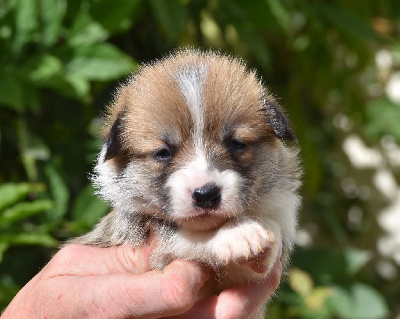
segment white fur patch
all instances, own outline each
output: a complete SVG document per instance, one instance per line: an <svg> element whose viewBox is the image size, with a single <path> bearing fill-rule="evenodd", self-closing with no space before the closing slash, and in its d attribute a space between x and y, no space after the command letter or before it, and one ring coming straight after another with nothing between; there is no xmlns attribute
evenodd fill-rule
<svg viewBox="0 0 400 319"><path fill-rule="evenodd" d="M200 155L185 167L173 173L168 179L166 185L169 189L171 201L171 213L173 218L189 218L203 213L194 208L192 202L192 194L195 189L202 187L206 184L210 183L214 183L221 188L221 201L220 206L215 213L221 216L232 217L240 215L243 211L239 196L240 191L243 181L241 175L232 170L228 170L220 171L215 169L210 170L205 157Z"/></svg>
<svg viewBox="0 0 400 319"><path fill-rule="evenodd" d="M120 188L118 184L118 175L116 171L114 166L108 161L104 161L107 150L106 144L104 144L98 156L96 165L94 171L95 174L91 177L94 185L97 189L97 194L101 196L104 200L109 201L115 208L115 204L119 202L121 198Z"/></svg>
<svg viewBox="0 0 400 319"><path fill-rule="evenodd" d="M194 142L198 146L202 144L204 125L204 114L203 87L206 79L207 67L205 64L196 64L198 65L187 66L180 69L173 75L184 97L193 120L194 128L193 134Z"/></svg>
<svg viewBox="0 0 400 319"><path fill-rule="evenodd" d="M94 173L91 178L94 185L97 189L96 194L106 201L110 203L112 207L122 212L133 212L141 208L141 204L138 198L144 198L144 194L147 186L148 176L145 171L142 170L142 167L129 163L125 169L119 172L111 160L104 161L107 146L104 144L98 157L96 165L94 169ZM154 198L149 203L145 203L145 207L149 212L156 201Z"/></svg>
<svg viewBox="0 0 400 319"><path fill-rule="evenodd" d="M272 220L279 225L283 240L289 249L292 249L296 238L297 218L295 213L299 208L301 203L301 199L299 195L289 190L288 191L276 189L271 191L263 196L262 200L260 202L260 206L259 210L254 212L254 215L263 218L267 218Z"/></svg>
<svg viewBox="0 0 400 319"><path fill-rule="evenodd" d="M247 266L238 264L245 259L250 259L255 257L267 249L269 249L268 259L264 261L267 274L271 270L282 249L282 236L279 225L272 220L268 219L257 221L245 216L241 216L234 220L228 222L216 230L197 232L189 231L185 229L181 229L162 244L162 249L177 257L184 256L188 259L198 259L200 255L203 260L207 260L208 264L219 266L225 265L234 268L239 268L239 274L232 273L227 275L232 276L233 282L237 283L244 279L248 281L249 277L242 277ZM251 271L248 276L256 278L259 275Z"/></svg>

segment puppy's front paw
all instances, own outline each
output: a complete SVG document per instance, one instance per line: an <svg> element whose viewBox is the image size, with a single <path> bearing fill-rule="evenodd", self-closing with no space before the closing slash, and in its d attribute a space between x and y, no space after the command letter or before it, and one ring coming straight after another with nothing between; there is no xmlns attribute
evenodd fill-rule
<svg viewBox="0 0 400 319"><path fill-rule="evenodd" d="M213 241L213 249L217 262L223 265L234 263L239 263L256 258L258 256L268 249L270 258L272 257L274 262L277 257L277 253L280 248L278 243L281 241L269 228L264 227L256 221L250 219L239 223L232 222L232 223L226 225L218 231Z"/></svg>

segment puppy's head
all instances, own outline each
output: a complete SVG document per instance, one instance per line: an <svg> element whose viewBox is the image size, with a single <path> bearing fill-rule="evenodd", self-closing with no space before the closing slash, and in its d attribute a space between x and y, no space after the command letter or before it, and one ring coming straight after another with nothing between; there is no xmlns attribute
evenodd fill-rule
<svg viewBox="0 0 400 319"><path fill-rule="evenodd" d="M181 227L194 230L205 230L215 228L228 220L246 214L252 214L266 205L266 201L283 194L294 194L298 185L296 151L286 146L285 140L294 141L295 137L287 119L275 100L261 83L254 72L248 70L240 61L214 53L203 53L196 51L181 51L165 59L145 66L125 84L121 86L114 102L109 108L104 133L106 141L99 156L95 171L94 181L101 195L123 214L146 213L175 222Z"/></svg>

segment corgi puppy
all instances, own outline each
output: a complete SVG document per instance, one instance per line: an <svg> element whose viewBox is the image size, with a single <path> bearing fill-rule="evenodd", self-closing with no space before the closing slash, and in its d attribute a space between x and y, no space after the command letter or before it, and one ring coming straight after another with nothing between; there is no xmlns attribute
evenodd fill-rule
<svg viewBox="0 0 400 319"><path fill-rule="evenodd" d="M296 138L288 120L277 101L252 70L248 69L242 61L219 53L183 49L155 62L147 64L120 86L114 100L108 108L103 134L105 142L99 154L92 179L100 196L112 205L112 211L100 221L91 232L72 242L105 247L119 245L142 245L151 231L157 236L158 247L153 251L151 261L154 268L161 269L174 259L187 259L210 265L217 274L208 293L217 293L230 285L254 282L266 278L278 257L286 264L295 239L297 221L296 214L300 204L299 190L301 173ZM254 260L266 251L268 256L264 261L265 273L255 273L246 261Z"/></svg>

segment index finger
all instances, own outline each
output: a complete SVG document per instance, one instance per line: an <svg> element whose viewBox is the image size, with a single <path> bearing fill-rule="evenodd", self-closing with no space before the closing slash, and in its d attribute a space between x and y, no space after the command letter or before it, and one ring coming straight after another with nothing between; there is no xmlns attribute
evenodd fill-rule
<svg viewBox="0 0 400 319"><path fill-rule="evenodd" d="M212 296L199 301L187 312L175 318L181 319L197 319L208 318L212 319L227 318L247 319L256 317L266 300L271 297L279 286L282 272L282 263L278 259L273 268L265 281L247 286L238 286L229 288L225 290L218 296Z"/></svg>

